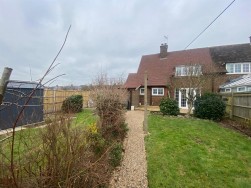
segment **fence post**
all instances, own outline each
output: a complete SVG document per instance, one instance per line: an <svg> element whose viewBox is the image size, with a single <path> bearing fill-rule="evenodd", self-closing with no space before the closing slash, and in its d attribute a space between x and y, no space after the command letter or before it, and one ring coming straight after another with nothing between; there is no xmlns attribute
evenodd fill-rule
<svg viewBox="0 0 251 188"><path fill-rule="evenodd" d="M56 90L53 90L53 113L57 112L56 111L56 101L55 103L56 99Z"/></svg>
<svg viewBox="0 0 251 188"><path fill-rule="evenodd" d="M146 135L148 131L147 122L147 71L145 71L144 78L144 126L143 128Z"/></svg>
<svg viewBox="0 0 251 188"><path fill-rule="evenodd" d="M0 104L2 104L3 99L4 95L7 85L7 83L9 80L12 70L11 68L5 67L3 72L2 75L1 79L0 80Z"/></svg>
<svg viewBox="0 0 251 188"><path fill-rule="evenodd" d="M233 113L234 107L233 108L234 102L234 94L232 90L231 95L231 100L230 113L230 119L234 118L233 117Z"/></svg>

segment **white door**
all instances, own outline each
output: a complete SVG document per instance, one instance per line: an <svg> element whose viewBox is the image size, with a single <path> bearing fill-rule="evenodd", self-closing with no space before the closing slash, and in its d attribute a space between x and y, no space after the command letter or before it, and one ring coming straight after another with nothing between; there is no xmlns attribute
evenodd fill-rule
<svg viewBox="0 0 251 188"><path fill-rule="evenodd" d="M175 92L175 98L178 102L179 106L179 108L186 109L188 109L187 99L188 97L189 88L184 88L180 89L176 89ZM196 91L194 89L194 95L196 95Z"/></svg>

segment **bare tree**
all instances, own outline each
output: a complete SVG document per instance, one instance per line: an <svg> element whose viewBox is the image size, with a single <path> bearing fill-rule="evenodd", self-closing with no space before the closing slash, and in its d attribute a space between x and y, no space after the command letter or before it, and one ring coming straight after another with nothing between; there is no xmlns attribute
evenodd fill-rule
<svg viewBox="0 0 251 188"><path fill-rule="evenodd" d="M187 110L187 115L191 114L194 102L196 100L196 96L200 95L202 91L214 91L214 80L218 75L218 74L213 66L207 66L198 64L194 64L190 63L192 64L176 67L176 73L172 80L173 88L174 86L177 90L177 91L181 92L182 98L185 98L187 103L188 111Z"/></svg>
<svg viewBox="0 0 251 188"><path fill-rule="evenodd" d="M14 152L15 134L15 130L18 123L22 117L24 110L31 99L35 92L40 86L44 80L47 75L58 65L55 65L55 60L56 62L57 58L61 52L67 40L67 39L71 26L70 26L68 30L63 43L60 49L48 68L45 73L39 81L39 82L37 85L32 91L29 95L23 106L21 108L13 124L12 129L12 137L11 148L10 169L14 183L15 187L19 187L17 182L16 179L17 174L16 174L14 166ZM53 80L52 78L50 81ZM45 82L48 83L48 82L49 81Z"/></svg>

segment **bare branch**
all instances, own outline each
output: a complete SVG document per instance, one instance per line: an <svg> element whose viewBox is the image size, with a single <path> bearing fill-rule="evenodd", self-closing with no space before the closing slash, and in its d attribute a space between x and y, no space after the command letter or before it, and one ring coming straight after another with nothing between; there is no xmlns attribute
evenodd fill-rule
<svg viewBox="0 0 251 188"><path fill-rule="evenodd" d="M12 130L13 128L12 136L11 153L11 171L14 183L16 187L19 187L17 181L16 181L14 165L14 151L15 133L15 129L17 125L18 122L22 116L24 110L31 99L35 92L41 84L45 77L46 77L53 67L55 62L57 58L61 52L67 40L68 35L71 28L71 25L68 30L63 43L59 51L55 57L47 70L37 85L30 94L24 105L21 109L13 125Z"/></svg>

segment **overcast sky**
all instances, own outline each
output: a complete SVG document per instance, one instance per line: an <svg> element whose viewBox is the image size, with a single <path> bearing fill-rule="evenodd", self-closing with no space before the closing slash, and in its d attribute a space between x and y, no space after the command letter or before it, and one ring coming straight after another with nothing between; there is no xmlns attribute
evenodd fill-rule
<svg viewBox="0 0 251 188"><path fill-rule="evenodd" d="M131 72L136 72L142 55L158 53L160 44L166 42L164 36L168 35L169 51L182 50L233 0L123 0L77 0L73 1L63 0L0 0L0 72L5 66L13 68L11 80L37 80L41 77L57 53L63 41L69 25L72 25L67 42L57 61L60 65L54 69L47 79L62 74L67 74L57 79L52 85L77 85L90 84L95 76L102 71L108 73L110 77L125 76ZM241 43L248 43L251 32L251 0L236 0L228 10L193 44L188 48L194 48Z"/></svg>

